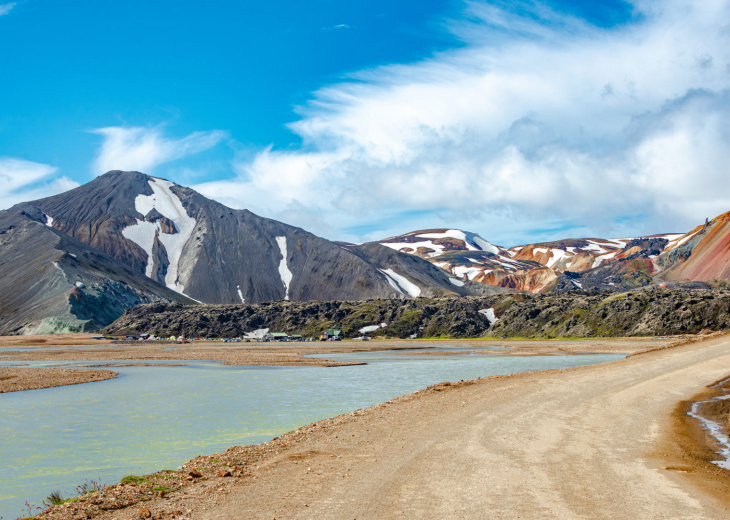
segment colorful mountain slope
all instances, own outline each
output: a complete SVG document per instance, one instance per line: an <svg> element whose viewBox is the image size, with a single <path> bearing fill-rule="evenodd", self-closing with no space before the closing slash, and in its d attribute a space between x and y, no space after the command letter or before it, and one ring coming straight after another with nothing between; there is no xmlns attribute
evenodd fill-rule
<svg viewBox="0 0 730 520"><path fill-rule="evenodd" d="M594 289L617 290L651 283L653 275L660 270L653 262L669 245L673 247L683 244L683 234L654 235L645 237L616 239L582 238L523 245L507 249L489 242L473 232L451 229L429 229L389 238L379 243L402 252L422 257L457 277L486 284L527 291L535 293L558 290Z"/></svg>

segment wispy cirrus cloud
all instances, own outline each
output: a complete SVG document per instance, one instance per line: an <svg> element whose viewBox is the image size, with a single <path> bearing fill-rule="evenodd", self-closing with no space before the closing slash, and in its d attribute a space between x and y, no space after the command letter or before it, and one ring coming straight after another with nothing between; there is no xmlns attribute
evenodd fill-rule
<svg viewBox="0 0 730 520"><path fill-rule="evenodd" d="M4 187L0 192L0 209L6 209L18 203L37 199L53 195L77 187L78 183L67 178L54 176L57 172L57 167L10 157L0 157L0 185Z"/></svg>
<svg viewBox="0 0 730 520"><path fill-rule="evenodd" d="M101 174L111 170L134 170L150 173L159 165L207 150L217 145L226 137L227 133L219 130L195 132L181 138L171 138L164 135L160 127L149 128L139 127L107 127L91 131L104 138L93 166L95 174Z"/></svg>
<svg viewBox="0 0 730 520"><path fill-rule="evenodd" d="M322 30L341 30L350 29L350 26L347 24L338 24L331 26L323 27Z"/></svg>
<svg viewBox="0 0 730 520"><path fill-rule="evenodd" d="M467 1L463 17L447 24L464 41L464 47L415 63L382 67L357 73L352 80L322 88L301 111L302 118L289 126L304 141L301 150L263 149L255 158L236 161L236 178L202 185L198 189L229 204L248 207L270 216L289 214L293 206L336 225L339 238L371 238L361 225L354 236L347 230L371 221L373 235L407 231L410 227L461 226L507 244L554 236L531 237L525 229L559 229L562 234L622 235L690 229L699 221L730 209L730 176L726 172L730 154L730 32L722 24L730 18L730 0L635 0L633 21L606 29L554 11L539 2L502 3ZM383 224L382 215L390 215L390 224Z"/></svg>
<svg viewBox="0 0 730 520"><path fill-rule="evenodd" d="M6 3L4 4L0 4L0 16L2 16L8 14L16 5L16 3Z"/></svg>

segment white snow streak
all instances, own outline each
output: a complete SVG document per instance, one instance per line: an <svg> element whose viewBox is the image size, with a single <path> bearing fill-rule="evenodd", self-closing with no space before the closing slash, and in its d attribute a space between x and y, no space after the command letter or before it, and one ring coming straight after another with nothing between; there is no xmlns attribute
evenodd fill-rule
<svg viewBox="0 0 730 520"><path fill-rule="evenodd" d="M407 294L412 297L418 297L421 293L421 289L416 285L403 276L390 269L380 270L380 271L395 282L399 291L403 294Z"/></svg>
<svg viewBox="0 0 730 520"><path fill-rule="evenodd" d="M476 244L483 250L495 254L499 254L499 248L478 236L474 236L473 239Z"/></svg>
<svg viewBox="0 0 730 520"><path fill-rule="evenodd" d="M551 268L556 264L563 258L567 256L567 252L559 249L551 249L552 254L553 256L548 260L546 267Z"/></svg>
<svg viewBox="0 0 730 520"><path fill-rule="evenodd" d="M495 314L494 308L487 308L489 309L484 309L477 311L481 314L486 317L490 324L491 327L498 319Z"/></svg>
<svg viewBox="0 0 730 520"><path fill-rule="evenodd" d="M44 213L43 214L46 220L45 225L49 227L53 227L53 223L54 219L48 215Z"/></svg>
<svg viewBox="0 0 730 520"><path fill-rule="evenodd" d="M366 326L358 330L362 334L373 332L381 328L386 328L388 324L384 323L379 324L381 325L376 325Z"/></svg>
<svg viewBox="0 0 730 520"><path fill-rule="evenodd" d="M612 252L614 253L610 253L598 256L595 260L593 266L592 264L592 268L595 268L601 265L601 264L604 259L608 259L612 258L618 254L618 252Z"/></svg>
<svg viewBox="0 0 730 520"><path fill-rule="evenodd" d="M465 285L463 281L459 280L458 279L449 277L449 281L454 285L459 287L463 287Z"/></svg>
<svg viewBox="0 0 730 520"><path fill-rule="evenodd" d="M152 249L156 234L165 248L169 262L165 282L167 287L179 293L184 294L184 286L179 281L179 266L184 246L191 237L197 221L188 215L179 198L170 189L174 184L170 181L154 178L148 182L153 191L152 195L138 195L135 200L135 206L138 212L145 216L154 209L174 223L176 234L163 233L159 221L154 223L137 219L137 223L124 229L122 235L138 244L148 254L148 262L146 268L146 275L151 278L154 261L152 254Z"/></svg>
<svg viewBox="0 0 730 520"><path fill-rule="evenodd" d="M466 274L469 280L474 280L482 271L482 269L474 267L458 266L453 269L453 274L461 278Z"/></svg>
<svg viewBox="0 0 730 520"><path fill-rule="evenodd" d="M285 300L289 300L289 289L291 281L293 277L292 273L289 269L287 263L287 244L285 236L278 236L276 240L282 255L282 259L279 265L279 273L286 291Z"/></svg>
<svg viewBox="0 0 730 520"><path fill-rule="evenodd" d="M379 269L380 272L384 274L389 284L399 293L405 295L404 291L400 288L396 281L385 271Z"/></svg>
<svg viewBox="0 0 730 520"><path fill-rule="evenodd" d="M242 294L242 292L240 288L240 285L237 285L237 292L242 304L245 304L245 300Z"/></svg>

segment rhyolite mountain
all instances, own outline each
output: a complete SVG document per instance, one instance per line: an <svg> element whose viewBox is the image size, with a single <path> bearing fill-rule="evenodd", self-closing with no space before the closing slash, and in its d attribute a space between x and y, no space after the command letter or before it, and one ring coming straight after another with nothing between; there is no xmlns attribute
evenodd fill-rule
<svg viewBox="0 0 730 520"><path fill-rule="evenodd" d="M0 213L0 333L30 333L94 329L112 322L128 307L145 302L255 303L279 300L359 300L376 298L449 297L492 294L500 289L458 279L426 261L374 244L344 247L290 225L258 216L246 210L235 210L206 198L189 188L137 172L111 171L80 187L55 196L21 204ZM80 306L81 300L97 303ZM112 287L120 294L116 299Z"/></svg>
<svg viewBox="0 0 730 520"><path fill-rule="evenodd" d="M632 238L610 239L592 238L570 239L505 248L488 242L475 233L453 229L434 229L415 231L376 242L391 249L425 259L461 279L538 293L584 290L625 290L659 283L714 282L730 282L730 214L724 214L685 234L666 234Z"/></svg>

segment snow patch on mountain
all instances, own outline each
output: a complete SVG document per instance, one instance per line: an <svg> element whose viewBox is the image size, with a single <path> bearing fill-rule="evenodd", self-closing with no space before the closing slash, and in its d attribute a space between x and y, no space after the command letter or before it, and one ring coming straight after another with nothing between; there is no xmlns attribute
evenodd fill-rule
<svg viewBox="0 0 730 520"><path fill-rule="evenodd" d="M548 262L546 266L549 268L551 268L555 265L562 259L567 256L569 256L567 252L560 249L551 249L552 256Z"/></svg>
<svg viewBox="0 0 730 520"><path fill-rule="evenodd" d="M135 209L144 216L154 209L174 223L176 233L172 234L163 233L159 221L154 223L136 219L136 225L129 226L122 231L123 236L138 244L148 254L148 262L146 268L146 275L151 278L154 261L151 253L156 235L159 239L166 251L169 262L165 282L167 287L179 293L184 294L184 285L179 282L179 266L184 246L191 237L197 221L188 215L180 199L170 189L174 183L161 179L153 178L148 182L153 191L152 195L138 195L135 200Z"/></svg>
<svg viewBox="0 0 730 520"><path fill-rule="evenodd" d="M435 239L452 238L463 241L465 245L468 250L478 250L480 249L469 243L466 235L463 231L451 229L441 233L421 233L417 235L418 237Z"/></svg>
<svg viewBox="0 0 730 520"><path fill-rule="evenodd" d="M459 287L463 287L465 285L463 281L459 280L458 279L449 277L449 281L454 285Z"/></svg>
<svg viewBox="0 0 730 520"><path fill-rule="evenodd" d="M482 309L478 311L481 314L486 317L486 318L489 322L491 327L498 319L495 313L494 308L489 308L487 309Z"/></svg>
<svg viewBox="0 0 730 520"><path fill-rule="evenodd" d="M373 332L381 328L386 328L388 324L384 323L379 324L381 325L376 325L366 326L358 330L362 334Z"/></svg>
<svg viewBox="0 0 730 520"><path fill-rule="evenodd" d="M461 278L466 274L469 280L474 280L482 271L482 269L474 267L457 266L452 269L453 274Z"/></svg>
<svg viewBox="0 0 730 520"><path fill-rule="evenodd" d="M592 266L592 268L596 268L596 267L600 266L603 261L603 260L610 259L614 257L619 253L617 252L614 252L602 255L601 255L596 258Z"/></svg>
<svg viewBox="0 0 730 520"><path fill-rule="evenodd" d="M291 281L293 277L292 272L289 270L287 262L287 242L285 236L278 236L276 240L282 255L282 259L279 265L279 273L285 288L285 300L289 300L289 289Z"/></svg>
<svg viewBox="0 0 730 520"><path fill-rule="evenodd" d="M147 222L137 219L135 225L128 226L122 230L122 235L135 243L144 250L147 255L147 263L145 273L146 277L151 277L154 265L154 260L152 252L155 236L160 229L160 222L154 223Z"/></svg>
<svg viewBox="0 0 730 520"><path fill-rule="evenodd" d="M240 288L240 285L237 285L237 292L242 304L245 304L245 300L243 296L242 292Z"/></svg>
<svg viewBox="0 0 730 520"><path fill-rule="evenodd" d="M421 295L421 289L406 278L404 276L400 275L391 269L379 270L388 277L390 284L396 288L401 294L406 294L414 298Z"/></svg>
<svg viewBox="0 0 730 520"><path fill-rule="evenodd" d="M402 290L394 278L391 277L385 270L379 269L379 270L386 278L390 286L396 290L399 294L405 295L404 291Z"/></svg>
<svg viewBox="0 0 730 520"><path fill-rule="evenodd" d="M433 250L435 251L427 254L430 257L440 256L444 251L444 246L436 244L430 241L424 241L420 242L416 242L410 243L405 242L399 243L394 243L384 242L381 244L397 251L401 251L407 248L411 249L415 251L420 247L422 247Z"/></svg>
<svg viewBox="0 0 730 520"><path fill-rule="evenodd" d="M669 242L665 248L665 251L669 251L680 247L694 237L699 231L685 234L683 235L670 235L665 238L672 237Z"/></svg>
<svg viewBox="0 0 730 520"><path fill-rule="evenodd" d="M44 213L43 214L43 215L45 219L45 225L52 228L54 219L48 215Z"/></svg>
<svg viewBox="0 0 730 520"><path fill-rule="evenodd" d="M499 254L500 250L498 247L485 240L478 235L474 235L472 238L475 243L484 251L489 252L495 254Z"/></svg>

